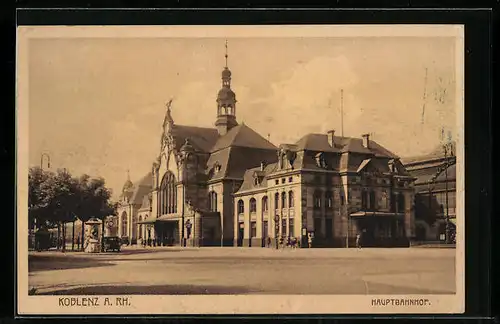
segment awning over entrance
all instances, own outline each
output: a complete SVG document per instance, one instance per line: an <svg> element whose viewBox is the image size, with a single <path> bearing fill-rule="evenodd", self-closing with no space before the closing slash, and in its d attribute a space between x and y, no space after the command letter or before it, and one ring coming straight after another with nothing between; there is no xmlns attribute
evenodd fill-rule
<svg viewBox="0 0 500 324"><path fill-rule="evenodd" d="M142 221L137 222L137 224L154 224L156 220L155 218L151 218L153 219L149 219Z"/></svg>
<svg viewBox="0 0 500 324"><path fill-rule="evenodd" d="M358 212L352 213L351 212L350 217L372 217L376 216L389 217L404 217L404 213L387 212L373 211L375 212L359 211Z"/></svg>

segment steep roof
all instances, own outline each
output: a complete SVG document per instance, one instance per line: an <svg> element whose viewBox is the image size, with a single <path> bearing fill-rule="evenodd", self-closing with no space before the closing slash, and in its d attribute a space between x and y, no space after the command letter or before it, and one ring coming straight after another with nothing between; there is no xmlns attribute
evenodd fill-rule
<svg viewBox="0 0 500 324"><path fill-rule="evenodd" d="M172 135L175 140L176 145L176 149L180 149L180 148L185 142L186 138L188 138L192 146L196 149L200 151L208 153L217 141L218 137L219 137L217 129L182 125L175 125L174 123L172 130Z"/></svg>
<svg viewBox="0 0 500 324"><path fill-rule="evenodd" d="M364 147L362 139L358 138L344 137L334 136L334 147L330 146L327 134L320 134L313 133L303 136L296 144L299 150L303 150L327 152L342 152L366 154L373 154L376 156L398 159L399 157L373 140L370 140L370 147L368 148Z"/></svg>
<svg viewBox="0 0 500 324"><path fill-rule="evenodd" d="M152 188L152 174L153 173L149 172L141 179L134 186L132 195L130 199L130 204L135 204L142 205L143 200L144 196L148 195Z"/></svg>
<svg viewBox="0 0 500 324"><path fill-rule="evenodd" d="M248 147L230 146L211 154L207 163L207 167L209 180L219 180L225 178L233 178L242 179L246 170L260 166L261 162L268 163L276 161L276 149L258 148ZM220 166L220 171L215 173L214 166L216 161Z"/></svg>
<svg viewBox="0 0 500 324"><path fill-rule="evenodd" d="M243 123L240 125L238 125L229 130L226 134L218 138L218 139L214 146L212 147L211 152L215 152L229 147L244 147L248 148L269 149L275 150L278 148L268 141L259 134L249 127Z"/></svg>
<svg viewBox="0 0 500 324"><path fill-rule="evenodd" d="M404 164L411 164L424 163L428 161L445 158L445 156L442 145L438 145L431 151L429 153L416 156L405 157L401 159ZM455 142L451 142L452 147L454 152L456 152L456 144Z"/></svg>

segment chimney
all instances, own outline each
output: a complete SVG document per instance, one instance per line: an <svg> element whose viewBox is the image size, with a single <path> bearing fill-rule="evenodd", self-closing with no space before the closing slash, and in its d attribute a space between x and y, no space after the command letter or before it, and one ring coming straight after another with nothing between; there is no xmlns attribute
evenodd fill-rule
<svg viewBox="0 0 500 324"><path fill-rule="evenodd" d="M260 166L260 170L263 171L264 171L265 164L263 163L265 162L261 162Z"/></svg>
<svg viewBox="0 0 500 324"><path fill-rule="evenodd" d="M363 145L365 148L369 148L370 147L369 144L369 136L371 135L367 134L364 134L362 135L363 139Z"/></svg>
<svg viewBox="0 0 500 324"><path fill-rule="evenodd" d="M334 147L335 142L334 141L335 130L331 130L327 132L328 142L331 147Z"/></svg>

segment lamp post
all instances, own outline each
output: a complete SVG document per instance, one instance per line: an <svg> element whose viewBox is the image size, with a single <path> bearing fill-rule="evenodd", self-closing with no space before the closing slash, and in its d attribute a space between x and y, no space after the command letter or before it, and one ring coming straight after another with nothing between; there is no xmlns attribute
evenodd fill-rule
<svg viewBox="0 0 500 324"><path fill-rule="evenodd" d="M276 214L274 218L275 224L275 241L276 249L279 249L278 243L279 227L279 222L280 218L278 214Z"/></svg>

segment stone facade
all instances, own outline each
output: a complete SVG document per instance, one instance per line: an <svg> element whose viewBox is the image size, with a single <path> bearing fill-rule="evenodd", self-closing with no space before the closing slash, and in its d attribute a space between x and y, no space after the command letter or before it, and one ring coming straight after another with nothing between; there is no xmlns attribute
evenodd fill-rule
<svg viewBox="0 0 500 324"><path fill-rule="evenodd" d="M167 104L158 154L150 172L135 186L128 179L124 186L118 220L119 235L135 241L145 239L157 245L218 246L243 246L260 247L277 243L280 239L297 238L302 245L307 244L307 234L314 234L314 246L343 246L354 243L354 237L358 232L366 233L366 244L374 246L404 246L414 234L412 177L405 170L398 157L366 136L357 138L335 136L333 131L326 134L308 134L295 143L275 146L244 123L239 124L236 117L237 105L236 95L231 88L232 73L226 66L222 72L222 88L217 94L215 128L205 128L175 124L172 116L171 101Z"/></svg>

